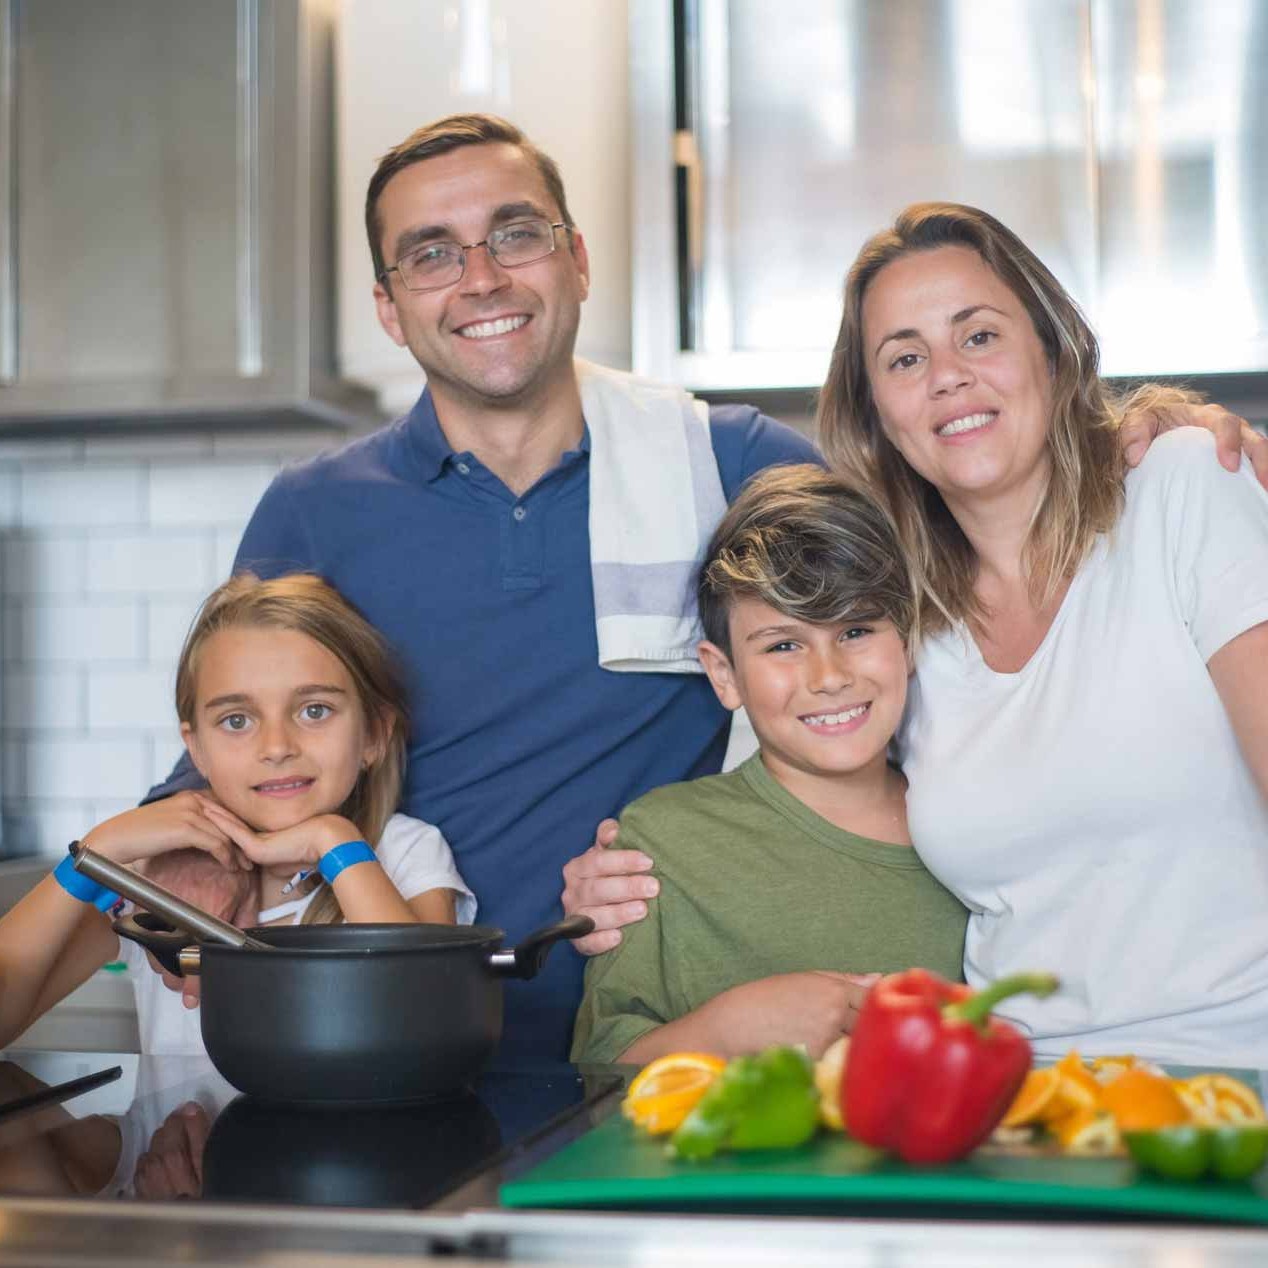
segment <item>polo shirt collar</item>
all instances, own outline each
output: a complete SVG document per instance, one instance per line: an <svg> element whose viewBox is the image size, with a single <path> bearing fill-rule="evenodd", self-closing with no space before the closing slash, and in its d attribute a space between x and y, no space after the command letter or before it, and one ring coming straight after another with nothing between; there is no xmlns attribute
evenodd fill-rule
<svg viewBox="0 0 1268 1268"><path fill-rule="evenodd" d="M421 477L429 483L441 475L446 465L457 456L448 442L440 425L430 390L425 389L406 418L406 428L412 439ZM588 425L583 425L583 435L578 445L561 455L561 465L589 454L591 445Z"/></svg>

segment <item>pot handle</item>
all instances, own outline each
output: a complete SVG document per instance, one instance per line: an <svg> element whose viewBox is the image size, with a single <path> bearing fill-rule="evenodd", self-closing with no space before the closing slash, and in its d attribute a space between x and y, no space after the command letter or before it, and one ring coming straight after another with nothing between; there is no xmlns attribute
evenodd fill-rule
<svg viewBox="0 0 1268 1268"><path fill-rule="evenodd" d="M138 913L113 920L112 927L118 936L133 942L147 950L168 972L178 976L185 976L180 959L181 951L191 946L192 939L189 933L173 928L164 921L147 913Z"/></svg>
<svg viewBox="0 0 1268 1268"><path fill-rule="evenodd" d="M595 929L594 921L588 916L575 915L530 933L516 948L494 951L489 957L489 965L500 976L531 979L540 972L552 947L561 940L569 940L585 936Z"/></svg>

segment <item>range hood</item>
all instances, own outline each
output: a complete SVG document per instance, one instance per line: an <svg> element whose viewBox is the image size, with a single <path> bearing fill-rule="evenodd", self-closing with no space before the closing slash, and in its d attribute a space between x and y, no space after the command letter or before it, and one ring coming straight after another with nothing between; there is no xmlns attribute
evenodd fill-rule
<svg viewBox="0 0 1268 1268"><path fill-rule="evenodd" d="M211 0L207 3L131 0L86 5L80 0L0 0L0 427L8 432L74 425L98 430L144 424L361 426L378 419L372 392L340 381L336 371L333 280L332 44L337 5L331 0Z"/></svg>

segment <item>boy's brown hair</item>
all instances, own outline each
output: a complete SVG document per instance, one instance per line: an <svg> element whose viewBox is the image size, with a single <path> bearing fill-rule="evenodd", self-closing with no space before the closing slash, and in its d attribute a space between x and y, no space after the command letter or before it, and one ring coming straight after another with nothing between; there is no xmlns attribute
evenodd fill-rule
<svg viewBox="0 0 1268 1268"><path fill-rule="evenodd" d="M747 597L758 599L786 616L816 624L832 624L849 620L889 619L907 643L915 614L915 598L900 546L888 518L878 506L845 481L817 465L776 466L759 474L745 486L714 532L698 575L697 600L705 637L730 657L729 613L736 600Z"/></svg>

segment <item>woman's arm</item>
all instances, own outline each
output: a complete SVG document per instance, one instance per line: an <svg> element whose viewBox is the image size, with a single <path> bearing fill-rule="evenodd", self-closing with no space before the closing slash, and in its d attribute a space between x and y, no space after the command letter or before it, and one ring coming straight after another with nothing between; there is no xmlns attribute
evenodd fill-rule
<svg viewBox="0 0 1268 1268"><path fill-rule="evenodd" d="M1240 749L1264 797L1268 801L1268 621L1249 629L1232 639L1212 655L1208 663L1208 669L1237 737Z"/></svg>

